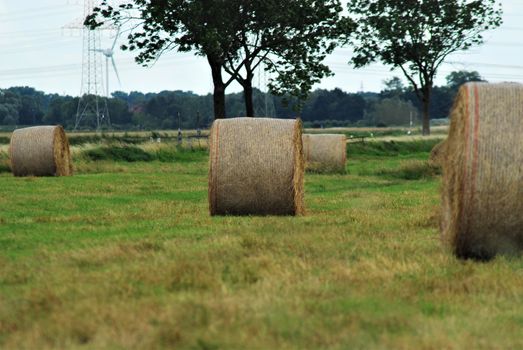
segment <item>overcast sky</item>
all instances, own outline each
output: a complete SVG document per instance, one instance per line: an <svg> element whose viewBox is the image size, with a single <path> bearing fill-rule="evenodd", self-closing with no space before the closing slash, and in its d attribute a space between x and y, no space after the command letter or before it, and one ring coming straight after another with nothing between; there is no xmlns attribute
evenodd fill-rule
<svg viewBox="0 0 523 350"><path fill-rule="evenodd" d="M0 88L15 86L31 86L46 92L75 95L79 95L81 82L82 42L81 31L63 28L80 22L83 12L83 0L0 0ZM453 70L476 70L489 81L515 81L523 83L523 14L523 0L502 0L504 14L502 27L485 34L486 44L463 53L450 56L439 72L436 84L444 84L446 75ZM187 53L182 54L174 52L164 54L153 67L145 68L134 63L132 54L117 49L114 55L121 79L121 86L112 72L109 78L111 90L154 92L165 90L182 90L205 94L212 91L212 82L206 60ZM383 80L395 76L401 76L401 72L392 72L385 66L375 64L363 69L354 70L347 63L351 54L350 48L339 49L327 58L326 62L335 73L334 77L327 78L315 87L330 89L337 87L350 92L361 91L379 91L383 86ZM266 77L262 74L256 77L254 85L264 90ZM111 33L106 33L102 38L102 49L112 45ZM242 91L238 86L231 86L226 92Z"/></svg>

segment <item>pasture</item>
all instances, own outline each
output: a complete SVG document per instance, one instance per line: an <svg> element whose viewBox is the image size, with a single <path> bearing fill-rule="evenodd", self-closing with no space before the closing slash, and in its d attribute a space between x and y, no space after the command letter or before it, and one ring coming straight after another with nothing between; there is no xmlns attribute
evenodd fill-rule
<svg viewBox="0 0 523 350"><path fill-rule="evenodd" d="M500 257L486 263L456 260L440 243L438 225L440 171L426 162L432 147L439 139L379 141L348 144L347 174L328 175L305 174L305 217L209 217L207 201L207 150L153 144L140 146L131 154L94 144L72 147L76 176L57 178L15 178L7 171L5 147L0 148L0 348L82 348L105 349L182 348L194 349L345 348L398 348L413 349L522 348L523 308L523 259Z"/></svg>

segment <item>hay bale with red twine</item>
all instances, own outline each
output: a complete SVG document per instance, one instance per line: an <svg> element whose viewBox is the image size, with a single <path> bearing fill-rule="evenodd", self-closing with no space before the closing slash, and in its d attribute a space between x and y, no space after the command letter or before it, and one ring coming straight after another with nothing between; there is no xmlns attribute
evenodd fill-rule
<svg viewBox="0 0 523 350"><path fill-rule="evenodd" d="M63 128L60 126L37 126L14 130L11 137L9 149L9 154L11 169L14 176L68 176L72 175L72 164L68 140Z"/></svg>
<svg viewBox="0 0 523 350"><path fill-rule="evenodd" d="M209 198L210 215L304 215L303 190L303 182L304 166L302 144L302 126L300 120L273 119L267 118L236 118L232 119L219 119L214 122L210 133Z"/></svg>
<svg viewBox="0 0 523 350"><path fill-rule="evenodd" d="M498 254L520 255L523 248L523 92L523 85L510 83L495 84L479 83L470 83L460 87L451 115L451 124L446 145L447 152L443 164L443 180L442 237L450 246L458 257L486 260Z"/></svg>
<svg viewBox="0 0 523 350"><path fill-rule="evenodd" d="M346 136L342 134L304 134L302 137L306 169L311 172L328 173L344 173L346 170Z"/></svg>

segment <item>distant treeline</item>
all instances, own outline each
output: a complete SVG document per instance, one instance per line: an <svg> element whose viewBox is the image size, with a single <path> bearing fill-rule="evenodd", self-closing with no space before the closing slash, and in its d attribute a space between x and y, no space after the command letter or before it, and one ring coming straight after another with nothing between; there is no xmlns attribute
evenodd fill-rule
<svg viewBox="0 0 523 350"><path fill-rule="evenodd" d="M371 92L347 93L339 89L314 91L300 108L291 103L286 103L285 98L267 95L255 88L254 101L255 115L282 118L292 118L299 115L307 126L385 126L408 125L411 115L416 122L421 105L412 90L404 87L400 79L393 78L384 82L385 88L379 93ZM159 93L126 92L114 92L109 99L99 97L99 104L101 109L107 106L111 123L113 129L134 130L206 128L212 123L213 109L212 95L198 95L191 92L177 91L163 91ZM48 124L60 124L69 129L74 128L79 97L47 94L30 87L12 87L0 91L0 124L5 129L21 126ZM431 118L447 118L455 94L459 86L464 82L482 80L477 72L452 72L447 78L447 85L434 88L432 93ZM228 117L245 116L245 108L242 93L235 93L226 95L226 108ZM80 125L80 129L91 129L95 127L95 121L88 118Z"/></svg>

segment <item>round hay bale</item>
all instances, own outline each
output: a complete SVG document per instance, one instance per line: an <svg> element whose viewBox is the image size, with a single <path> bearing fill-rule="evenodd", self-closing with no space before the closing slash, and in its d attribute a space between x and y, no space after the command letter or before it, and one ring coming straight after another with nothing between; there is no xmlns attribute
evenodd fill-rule
<svg viewBox="0 0 523 350"><path fill-rule="evenodd" d="M72 165L68 140L63 128L60 126L36 126L34 127L24 128L15 130L11 137L9 152L12 173L16 176L67 176L72 175Z"/></svg>
<svg viewBox="0 0 523 350"><path fill-rule="evenodd" d="M432 149L429 158L429 164L437 166L441 166L443 164L445 157L446 151L445 146L446 148L446 143L445 141L441 141L441 142L435 145Z"/></svg>
<svg viewBox="0 0 523 350"><path fill-rule="evenodd" d="M345 169L346 159L346 136L341 134L304 134L302 137L306 169L315 172L329 173L336 172L343 173L347 170Z"/></svg>
<svg viewBox="0 0 523 350"><path fill-rule="evenodd" d="M300 120L271 119L267 118L235 118L233 119L218 119L213 124L210 135L209 191L208 195L210 215L304 215L303 190L303 179L304 167L301 135L302 125Z"/></svg>
<svg viewBox="0 0 523 350"><path fill-rule="evenodd" d="M447 154L443 162L442 215L441 227L443 240L449 244L458 257L484 260L492 258L497 254L519 254L523 248L523 103L523 85L506 83L501 84L469 83L460 88L451 115L451 124L446 144Z"/></svg>

